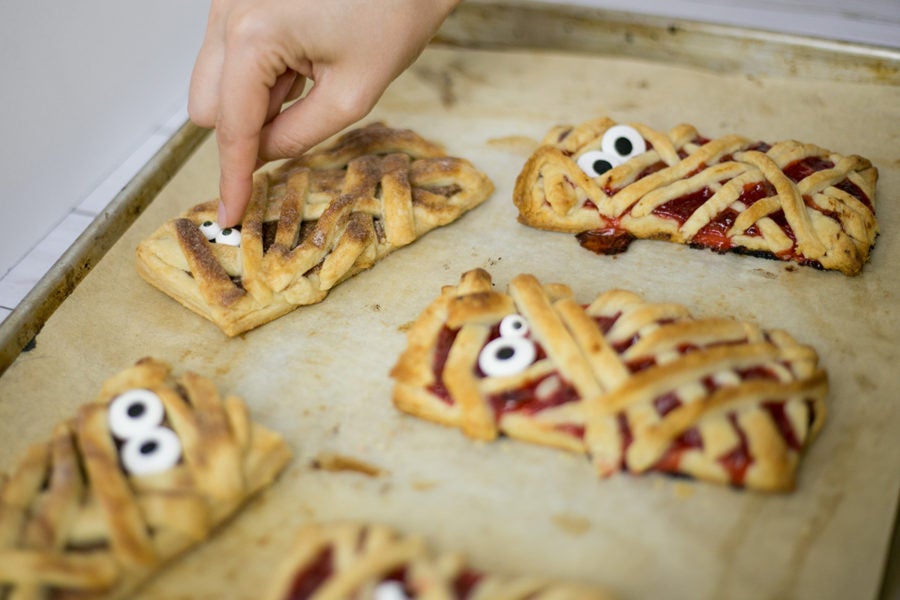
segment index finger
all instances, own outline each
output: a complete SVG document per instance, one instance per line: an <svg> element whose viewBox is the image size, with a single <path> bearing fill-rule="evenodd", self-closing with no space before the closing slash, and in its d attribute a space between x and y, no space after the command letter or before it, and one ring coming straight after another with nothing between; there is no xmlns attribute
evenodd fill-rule
<svg viewBox="0 0 900 600"><path fill-rule="evenodd" d="M262 67L263 62L245 45L227 45L221 80L216 130L220 164L220 200L219 225L225 227L234 225L239 222L249 201L252 184L252 175L257 166L261 131L266 119L269 103L271 80L276 76Z"/></svg>

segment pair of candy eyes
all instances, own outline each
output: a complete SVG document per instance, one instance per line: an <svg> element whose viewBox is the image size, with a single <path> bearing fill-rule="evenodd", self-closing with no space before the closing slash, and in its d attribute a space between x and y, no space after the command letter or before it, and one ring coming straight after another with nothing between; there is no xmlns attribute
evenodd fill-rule
<svg viewBox="0 0 900 600"><path fill-rule="evenodd" d="M110 403L108 411L108 421L110 430L114 437L121 441L120 458L125 469L135 475L148 475L169 470L177 464L181 457L181 443L178 437L171 429L161 426L165 416L165 410L161 400L155 393L146 389L133 389L120 394Z"/></svg>
<svg viewBox="0 0 900 600"><path fill-rule="evenodd" d="M633 128L626 125L615 125L606 131L601 140L601 150L589 151L578 157L577 162L578 166L590 177L597 177L635 156L646 152L646 142L639 132Z"/></svg>
<svg viewBox="0 0 900 600"><path fill-rule="evenodd" d="M208 241L231 246L240 246L241 238L240 231L234 228L228 228L222 229L216 222L207 220L200 224L199 228Z"/></svg>
<svg viewBox="0 0 900 600"><path fill-rule="evenodd" d="M486 376L493 377L519 374L534 362L537 353L535 345L527 336L530 330L527 321L521 315L515 314L504 317L500 324L500 337L491 340L482 350L479 355L479 367Z"/></svg>

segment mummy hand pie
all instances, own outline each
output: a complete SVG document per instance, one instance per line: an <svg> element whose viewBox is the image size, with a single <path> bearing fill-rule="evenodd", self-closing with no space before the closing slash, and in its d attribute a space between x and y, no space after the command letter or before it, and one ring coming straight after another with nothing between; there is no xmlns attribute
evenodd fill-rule
<svg viewBox="0 0 900 600"><path fill-rule="evenodd" d="M507 600L608 600L608 595L594 588L530 577L491 574L472 569L459 554L432 554L420 538L404 536L387 526L347 522L322 524L312 523L302 528L292 549L276 575L272 590L265 600L430 600L494 600L500 598Z"/></svg>
<svg viewBox="0 0 900 600"><path fill-rule="evenodd" d="M107 380L95 402L83 406L73 418L57 425L48 441L31 446L11 474L0 478L0 597L21 599L124 598L172 559L200 543L257 492L271 484L290 458L290 451L280 436L250 420L245 402L233 396L222 398L211 381L189 372L176 379L167 364L147 358Z"/></svg>
<svg viewBox="0 0 900 600"><path fill-rule="evenodd" d="M217 201L199 204L161 227L137 247L137 271L146 280L188 308L212 321L231 337L268 322L301 306L321 302L333 287L432 230L452 222L487 199L493 191L493 183L465 159L447 156L441 148L408 130L392 129L376 123L346 132L332 144L285 163L272 172L259 172L254 176L252 196L240 227L220 230L216 223Z"/></svg>
<svg viewBox="0 0 900 600"><path fill-rule="evenodd" d="M787 140L770 145L733 134L709 141L689 125L680 125L665 134L640 124L617 124L606 117L575 126L555 126L524 166L516 182L514 197L521 223L541 229L575 233L583 246L598 253L611 254L624 251L634 238L667 240L722 252L730 251L789 261L853 275L860 273L878 234L874 205L877 170L865 157L841 155L810 144Z"/></svg>
<svg viewBox="0 0 900 600"><path fill-rule="evenodd" d="M458 286L447 286L408 330L408 344L392 370L395 405L405 412L463 430L470 437L487 441L503 435L587 455L603 477L620 470L636 473L658 471L766 491L792 490L800 457L824 423L827 380L814 349L800 344L785 332L725 318L694 318L682 305L650 303L627 291L611 289L587 305L577 303L568 287L558 284L543 285L531 275L519 275L510 282L508 293L494 291L489 274L479 268L463 275Z"/></svg>

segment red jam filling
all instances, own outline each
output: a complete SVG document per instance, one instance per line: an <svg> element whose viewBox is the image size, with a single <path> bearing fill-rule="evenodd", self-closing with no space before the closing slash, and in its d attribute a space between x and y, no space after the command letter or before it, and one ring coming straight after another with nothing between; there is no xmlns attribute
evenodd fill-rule
<svg viewBox="0 0 900 600"><path fill-rule="evenodd" d="M662 217L670 218L676 220L681 226L685 223L691 215L713 195L713 191L709 187L705 187L697 191L671 200L657 207L653 210L653 214Z"/></svg>
<svg viewBox="0 0 900 600"><path fill-rule="evenodd" d="M786 166L782 170L786 176L796 183L815 173L824 170L834 168L834 163L829 160L814 156L812 156L794 162Z"/></svg>
<svg viewBox="0 0 900 600"><path fill-rule="evenodd" d="M482 574L474 571L464 570L456 578L453 583L453 587L456 597L460 600L467 600L483 577Z"/></svg>
<svg viewBox="0 0 900 600"><path fill-rule="evenodd" d="M739 440L738 445L730 452L720 457L718 461L727 471L732 485L739 486L743 485L747 470L753 461L745 434L738 423L736 413L730 413L728 418ZM687 430L675 439L653 468L658 471L675 474L679 473L681 457L690 450L703 448L702 440L696 427ZM801 450L802 444L785 411L785 402L769 401L762 404L763 408L768 412L788 447L796 451ZM683 405L674 391L654 399L654 406L661 417ZM775 373L766 367L759 366L737 371L741 380L762 379L775 379ZM633 440L633 435L624 413L617 415L618 426L622 439L623 458ZM711 377L706 377L703 381L705 388L711 393L720 387ZM813 404L807 400L810 424L815 418ZM652 360L635 361L641 364L652 364Z"/></svg>
<svg viewBox="0 0 900 600"><path fill-rule="evenodd" d="M537 413L546 409L562 405L579 399L578 393L572 385L559 378L559 384L553 393L539 399L536 394L537 387L549 377L558 376L552 373L544 377L529 382L525 387L514 390L509 390L490 396L488 400L499 420L503 414L514 413L522 413L530 415Z"/></svg>
<svg viewBox="0 0 900 600"><path fill-rule="evenodd" d="M875 210L870 198L858 186L848 179L845 179L833 186L845 192L858 199L874 214Z"/></svg>
<svg viewBox="0 0 900 600"><path fill-rule="evenodd" d="M577 234L576 238L581 246L597 254L612 255L618 254L626 251L633 240L636 239L634 235L622 229L615 227L604 228L586 231Z"/></svg>
<svg viewBox="0 0 900 600"><path fill-rule="evenodd" d="M459 330L452 330L445 326L439 332L432 362L433 382L427 389L432 394L448 404L453 404L452 398L443 381L442 375L451 349Z"/></svg>
<svg viewBox="0 0 900 600"><path fill-rule="evenodd" d="M296 575L287 596L283 600L308 600L330 576L333 572L333 552L331 547L322 550L313 562L305 569L300 572Z"/></svg>

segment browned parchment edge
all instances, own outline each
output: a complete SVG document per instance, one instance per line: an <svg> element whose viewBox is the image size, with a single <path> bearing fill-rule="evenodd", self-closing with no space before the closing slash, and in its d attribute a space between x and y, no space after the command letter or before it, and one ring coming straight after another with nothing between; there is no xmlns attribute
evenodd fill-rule
<svg viewBox="0 0 900 600"><path fill-rule="evenodd" d="M718 72L784 76L800 79L821 79L892 85L900 85L900 50L887 47L829 40L753 29L584 7L549 4L524 0L466 0L450 16L439 32L436 41L468 48L501 49L526 48L634 58L706 68Z"/></svg>
<svg viewBox="0 0 900 600"><path fill-rule="evenodd" d="M48 271L0 325L0 375L10 366L25 347L37 334L47 320L86 275L99 261L185 163L210 131L186 122L114 198Z"/></svg>
<svg viewBox="0 0 900 600"><path fill-rule="evenodd" d="M799 79L821 79L900 86L900 50L872 45L825 40L817 38L593 8L545 4L523 0L466 0L452 13L434 39L435 43L465 48L496 49L532 49L583 54L618 56L704 68L718 72L789 77ZM183 165L209 132L187 122L124 188L0 325L0 376L41 329L45 322ZM900 597L900 529L895 516L894 535L884 558L885 569L879 598L885 600Z"/></svg>

